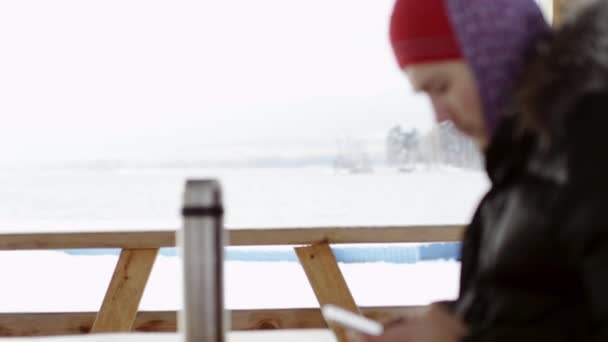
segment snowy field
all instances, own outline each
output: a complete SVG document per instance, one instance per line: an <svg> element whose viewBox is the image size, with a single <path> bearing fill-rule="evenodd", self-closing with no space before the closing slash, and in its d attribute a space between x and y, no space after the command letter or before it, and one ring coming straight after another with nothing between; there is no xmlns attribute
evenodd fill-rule
<svg viewBox="0 0 608 342"><path fill-rule="evenodd" d="M225 222L228 227L287 227L363 225L448 224L468 222L477 203L488 187L488 181L483 173L453 170L429 171L405 174L389 169L380 169L373 173L353 175L336 173L328 167L290 169L241 169L219 170L175 169L129 169L104 171L68 170L17 172L0 173L0 231L47 230L70 230L161 229L181 226L179 212L185 179L215 177L222 181L227 212Z"/></svg>
<svg viewBox="0 0 608 342"><path fill-rule="evenodd" d="M178 170L156 169L138 170L25 172L0 174L0 218L0 232L150 229L176 228L180 226L179 211L185 178L218 177L225 188L226 222L229 227L281 227L466 223L479 199L487 188L487 179L480 173L449 170L402 174L386 169L359 175L338 174L323 168L302 169ZM20 251L16 252L0 252L0 263L6 276L0 284L0 311L9 312L98 310L117 259L117 255L76 256L60 251ZM364 306L387 305L418 305L457 296L459 265L457 261L429 261L410 264L371 263L365 264L340 264L358 304ZM301 267L296 262L249 262L229 261L226 265L227 307L232 308L269 308L314 307L316 302ZM170 310L180 307L179 258L162 255L158 258L141 306L145 310Z"/></svg>
<svg viewBox="0 0 608 342"><path fill-rule="evenodd" d="M41 312L92 311L99 309L117 258L116 256L71 256L59 252L37 251L33 252L0 252L0 261L5 275L11 274L0 282L0 312ZM458 262L439 261L402 265L385 264L381 263L340 265L357 303L362 306L421 305L437 300L453 298L457 295L459 268ZM226 267L226 304L229 309L315 307L316 300L303 271L298 263L278 262L271 263L227 262ZM174 310L179 308L181 291L180 282L180 266L178 257L159 256L141 304L141 310Z"/></svg>

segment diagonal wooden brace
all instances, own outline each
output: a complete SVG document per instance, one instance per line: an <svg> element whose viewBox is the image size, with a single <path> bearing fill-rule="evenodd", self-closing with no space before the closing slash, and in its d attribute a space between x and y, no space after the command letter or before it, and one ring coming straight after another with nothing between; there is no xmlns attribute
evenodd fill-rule
<svg viewBox="0 0 608 342"><path fill-rule="evenodd" d="M111 281L100 310L91 329L91 333L122 332L130 332L137 314L140 302L159 249L125 249L121 253Z"/></svg>
<svg viewBox="0 0 608 342"><path fill-rule="evenodd" d="M327 304L333 304L358 314L360 309L358 309L338 265L337 261L328 243L322 243L304 247L296 247L295 251L304 270L313 289L320 306ZM329 323L328 324L340 342L347 342L346 334L344 329Z"/></svg>

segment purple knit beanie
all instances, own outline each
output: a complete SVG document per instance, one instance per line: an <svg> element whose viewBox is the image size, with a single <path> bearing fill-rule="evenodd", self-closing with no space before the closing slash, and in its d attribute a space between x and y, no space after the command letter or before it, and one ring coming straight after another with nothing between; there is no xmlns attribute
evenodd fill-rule
<svg viewBox="0 0 608 342"><path fill-rule="evenodd" d="M500 116L504 114L514 95L515 89L527 62L533 54L538 42L550 32L550 28L535 0L445 0L448 13L464 56L471 67L478 83L486 124L490 133L494 133Z"/></svg>

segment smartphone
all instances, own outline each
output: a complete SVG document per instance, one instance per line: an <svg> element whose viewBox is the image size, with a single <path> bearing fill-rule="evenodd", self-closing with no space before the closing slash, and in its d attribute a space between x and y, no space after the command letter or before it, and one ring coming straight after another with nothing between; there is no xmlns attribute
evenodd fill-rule
<svg viewBox="0 0 608 342"><path fill-rule="evenodd" d="M359 333L371 336L378 336L382 335L384 331L384 327L381 323L367 318L361 315L353 313L335 305L327 304L322 307L322 313L326 321L334 323L347 329L355 331Z"/></svg>

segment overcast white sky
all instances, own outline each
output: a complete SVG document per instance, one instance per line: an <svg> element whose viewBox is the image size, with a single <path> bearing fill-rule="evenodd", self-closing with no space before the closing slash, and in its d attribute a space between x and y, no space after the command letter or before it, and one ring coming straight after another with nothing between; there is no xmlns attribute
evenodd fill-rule
<svg viewBox="0 0 608 342"><path fill-rule="evenodd" d="M262 151L332 148L336 138L357 137L379 144L388 128L396 124L414 125L426 130L432 121L425 98L412 95L405 80L396 67L388 43L388 18L393 0L227 0L217 1L181 0L2 0L0 6L0 161L25 160L156 159L180 159L221 153L226 146L248 146Z"/></svg>

